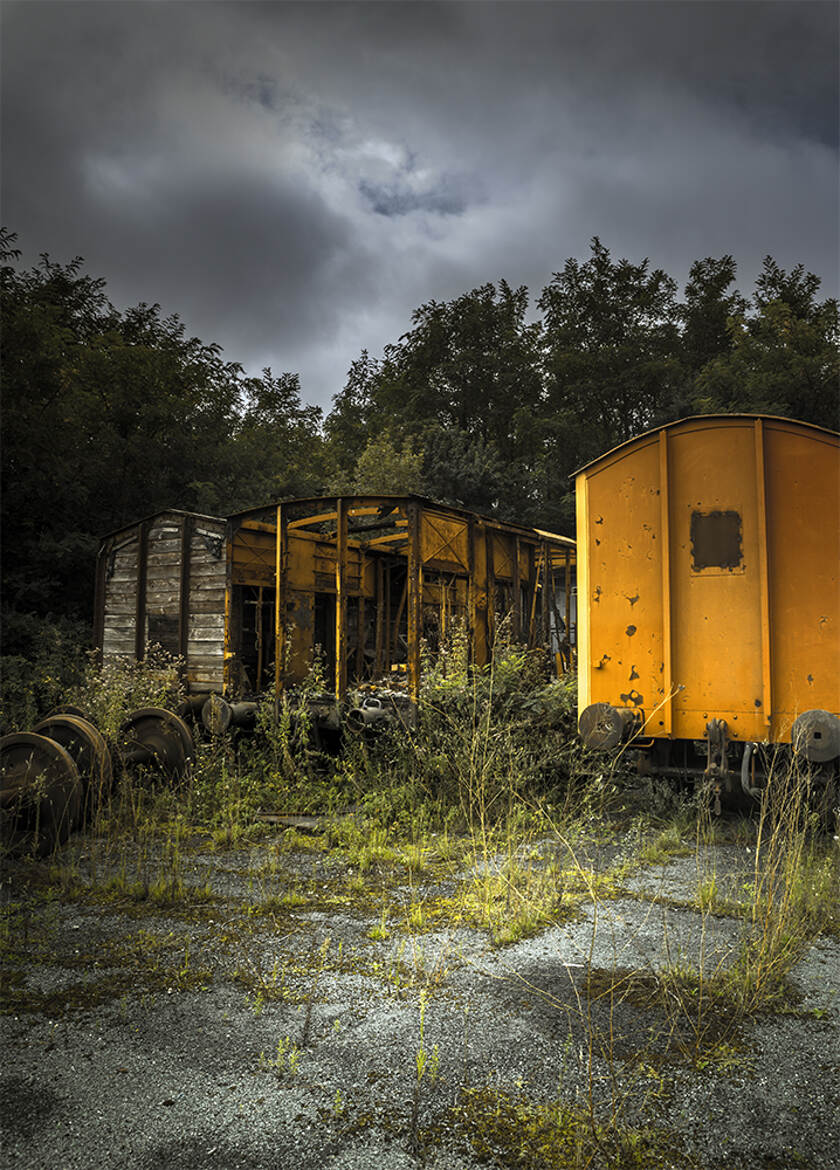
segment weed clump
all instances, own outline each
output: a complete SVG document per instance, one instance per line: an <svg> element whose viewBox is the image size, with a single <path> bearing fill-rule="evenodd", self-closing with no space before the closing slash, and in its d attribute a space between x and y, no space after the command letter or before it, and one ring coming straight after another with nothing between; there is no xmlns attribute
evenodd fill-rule
<svg viewBox="0 0 840 1170"><path fill-rule="evenodd" d="M462 1089L458 1102L451 1111L452 1121L475 1154L481 1159L499 1165L520 1167L524 1170L556 1170L560 1167L576 1170L587 1168L610 1170L645 1170L656 1167L687 1168L693 1164L676 1149L673 1141L665 1132L649 1127L634 1127L613 1119L599 1120L585 1107L567 1104L560 1099L544 1103L532 1102L523 1092L511 1093L491 1086Z"/></svg>

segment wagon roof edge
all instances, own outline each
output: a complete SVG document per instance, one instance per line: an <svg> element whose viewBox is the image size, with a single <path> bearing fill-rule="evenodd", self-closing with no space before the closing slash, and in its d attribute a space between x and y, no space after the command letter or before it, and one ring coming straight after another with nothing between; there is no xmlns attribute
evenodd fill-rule
<svg viewBox="0 0 840 1170"><path fill-rule="evenodd" d="M226 517L200 513L178 508L163 508L123 524L104 533L99 538L101 543L112 537L155 519L164 515L185 516L204 521L215 522L223 526L227 523Z"/></svg>
<svg viewBox="0 0 840 1170"><path fill-rule="evenodd" d="M460 506L448 504L431 498L411 493L326 493L319 495L302 497L288 496L229 514L228 520L234 520L276 507L278 503L311 504L338 499L360 501L392 501L396 503L413 502L428 508L444 511L460 517L470 518L489 523L503 529L508 529L537 535L571 547L575 546L575 538L529 525L503 519Z"/></svg>
<svg viewBox="0 0 840 1170"><path fill-rule="evenodd" d="M716 413L686 416L669 422L642 432L606 451L594 459L582 465L569 475L569 479L573 479L597 465L613 458L618 452L654 435L693 422L701 422L741 420L759 420L804 428L840 439L840 432L827 427L788 417L756 413Z"/></svg>

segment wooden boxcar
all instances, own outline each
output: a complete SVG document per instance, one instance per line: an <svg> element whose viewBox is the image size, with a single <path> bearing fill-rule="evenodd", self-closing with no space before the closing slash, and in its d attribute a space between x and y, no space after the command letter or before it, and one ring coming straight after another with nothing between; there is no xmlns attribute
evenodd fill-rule
<svg viewBox="0 0 840 1170"><path fill-rule="evenodd" d="M417 699L422 642L432 651L461 623L475 665L485 665L501 620L506 620L513 640L554 653L559 669L570 668L576 618L574 589L575 543L570 538L482 516L412 496L298 498L236 514L227 520L168 511L106 537L99 553L96 625L104 661L115 656L143 657L148 643L155 642L185 658L189 690L222 692L234 698L281 690L302 681L319 655L331 693L342 702L351 683L404 677L407 695Z"/></svg>
<svg viewBox="0 0 840 1170"><path fill-rule="evenodd" d="M101 541L97 562L94 634L104 662L122 658L144 659L149 644L157 644L183 660L188 686L194 692L221 690L224 685L224 622L227 564L225 553L226 520L222 518L170 510L155 515L110 534Z"/></svg>
<svg viewBox="0 0 840 1170"><path fill-rule="evenodd" d="M612 747L636 733L646 738L651 762L660 771L704 773L718 778L746 754L742 744L788 743L800 736L808 760L832 760L840 748L840 435L822 428L780 418L737 415L688 418L639 436L602 456L576 473L579 606L578 664L580 733L591 746Z"/></svg>

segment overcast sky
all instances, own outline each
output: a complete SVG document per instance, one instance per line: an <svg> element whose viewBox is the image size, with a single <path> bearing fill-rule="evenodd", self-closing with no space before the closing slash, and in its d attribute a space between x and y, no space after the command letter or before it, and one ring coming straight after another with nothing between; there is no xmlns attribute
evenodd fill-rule
<svg viewBox="0 0 840 1170"><path fill-rule="evenodd" d="M838 294L838 6L828 2L498 3L40 3L3 3L2 218L31 262L44 250L63 262L80 253L120 308L144 300L180 314L188 329L255 373L265 365L301 374L303 400L327 406L363 347L375 354L408 329L413 308L500 278L529 286L533 299L569 256L585 258L596 233L616 257L649 260L683 281L693 259L732 253L746 292L768 252L786 269L800 262L822 278L825 295Z"/></svg>

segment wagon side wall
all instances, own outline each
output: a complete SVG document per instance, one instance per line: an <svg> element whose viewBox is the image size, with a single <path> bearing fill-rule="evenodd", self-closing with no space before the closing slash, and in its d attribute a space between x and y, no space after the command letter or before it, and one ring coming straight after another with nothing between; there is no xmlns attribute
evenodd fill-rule
<svg viewBox="0 0 840 1170"><path fill-rule="evenodd" d="M579 710L599 701L642 711L647 735L702 740L710 718L725 718L732 739L788 742L792 722L804 709L821 708L837 713L840 708L840 445L832 433L777 419L708 417L666 427L625 446L577 475L579 587Z"/></svg>

